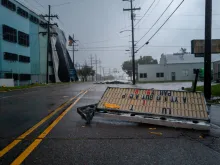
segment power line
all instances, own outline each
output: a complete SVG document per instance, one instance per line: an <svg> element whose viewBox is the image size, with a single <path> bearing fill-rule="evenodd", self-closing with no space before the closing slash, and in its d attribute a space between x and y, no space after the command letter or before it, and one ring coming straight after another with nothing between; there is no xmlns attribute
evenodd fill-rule
<svg viewBox="0 0 220 165"><path fill-rule="evenodd" d="M140 20L136 23L134 27L136 27L145 16L147 13L151 8L155 2L157 0L154 0L150 6Z"/></svg>
<svg viewBox="0 0 220 165"><path fill-rule="evenodd" d="M43 8L46 10L46 8L37 0L33 0Z"/></svg>
<svg viewBox="0 0 220 165"><path fill-rule="evenodd" d="M95 41L87 43L82 43L87 45L90 44L102 43L115 40L119 37L115 38L116 37L105 40ZM124 38L132 36L130 35L126 36L120 37L118 38Z"/></svg>
<svg viewBox="0 0 220 165"><path fill-rule="evenodd" d="M79 51L123 51L124 52L126 50L93 50L83 49L79 49Z"/></svg>
<svg viewBox="0 0 220 165"><path fill-rule="evenodd" d="M157 23L168 9L170 7L174 0L172 0L163 12L156 21L151 27L144 35L144 36L139 39L136 44L137 44L148 34Z"/></svg>
<svg viewBox="0 0 220 165"><path fill-rule="evenodd" d="M115 46L101 47L86 47L83 49L95 49L98 48L96 49L103 48L113 48L126 47L127 48L129 46L125 45L117 45L119 46Z"/></svg>
<svg viewBox="0 0 220 165"><path fill-rule="evenodd" d="M58 7L72 3L73 2L65 2L65 3L54 5L51 6L53 7Z"/></svg>
<svg viewBox="0 0 220 165"><path fill-rule="evenodd" d="M149 42L159 31L166 23L172 16L183 3L185 1L183 0L182 1L172 13L160 27L152 36L151 38L150 36L150 39L137 50L136 53L145 46L145 44L148 44Z"/></svg>
<svg viewBox="0 0 220 165"><path fill-rule="evenodd" d="M38 10L40 13L43 13L43 11L35 7L35 6L28 2L28 0L23 0L28 4L30 4L28 6L33 8L34 9ZM35 12L36 12L36 11L35 10Z"/></svg>
<svg viewBox="0 0 220 165"><path fill-rule="evenodd" d="M203 28L162 28L164 29L160 29L163 30L206 30ZM145 29L151 29L149 28L138 28L138 30ZM220 30L220 28L211 28L214 30ZM153 27L153 29L154 29L154 28Z"/></svg>

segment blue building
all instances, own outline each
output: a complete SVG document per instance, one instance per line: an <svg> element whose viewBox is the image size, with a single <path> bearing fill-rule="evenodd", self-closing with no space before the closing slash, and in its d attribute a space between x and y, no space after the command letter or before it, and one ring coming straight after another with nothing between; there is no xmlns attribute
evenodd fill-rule
<svg viewBox="0 0 220 165"><path fill-rule="evenodd" d="M0 78L13 78L16 85L21 85L35 83L46 83L47 59L47 33L42 34L42 32L47 32L47 21L43 17L38 15L32 11L15 0L1 0L0 9L0 50ZM50 57L48 62L49 66L49 77L50 82L70 81L70 78L66 78L65 80L60 80L59 75L63 75L62 73L65 69L65 74L69 77L67 72L72 69L75 70L70 59L60 61L60 57L62 57L66 55L69 56L68 51L63 47L65 55L59 54L59 58L54 58L53 47L51 41L50 50ZM67 63L69 67L62 70L59 66L61 65L61 61ZM65 38L65 36L58 35L55 39L58 40L60 36ZM57 69L53 68L56 62ZM49 38L54 39L53 35ZM51 30L55 29L51 26Z"/></svg>

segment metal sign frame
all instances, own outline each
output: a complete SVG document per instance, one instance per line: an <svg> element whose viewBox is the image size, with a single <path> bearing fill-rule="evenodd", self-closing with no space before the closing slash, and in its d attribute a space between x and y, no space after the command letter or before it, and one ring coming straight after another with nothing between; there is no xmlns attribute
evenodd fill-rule
<svg viewBox="0 0 220 165"><path fill-rule="evenodd" d="M201 119L190 117L185 117L179 116L175 115L177 116L172 116L167 114L163 114L163 115L151 113L143 112L137 112L126 110L122 110L107 108L100 108L97 106L101 103L101 99L102 100L104 96L107 91L108 90L112 88L125 89L130 89L147 90L153 90L151 89L132 88L128 88L112 87L107 87L107 88L99 101L96 108L97 111L101 112L105 111L103 112L118 113L128 114L135 115L144 115L150 117L154 116L157 117L168 117L172 119L183 119L193 121L191 120L196 121L203 121L210 122L209 114L208 116L208 120L207 118L199 118ZM208 111L208 110L205 98L204 98L205 104L205 109L208 114ZM203 93L199 92L192 92L194 93L198 93L202 95L204 97L204 96ZM169 91L174 92L179 92L177 91L173 90L169 90ZM187 93L193 93L188 91L187 91L183 91ZM162 91L168 91L166 90L159 90ZM180 92L182 91L178 91Z"/></svg>
<svg viewBox="0 0 220 165"><path fill-rule="evenodd" d="M204 57L205 51L205 40L191 40L191 52L193 55L194 53L196 57ZM213 39L212 42L212 54L216 54L220 53L220 39ZM194 50L196 49L196 44L200 44L203 45L199 47L203 47L203 51L197 52L199 51Z"/></svg>

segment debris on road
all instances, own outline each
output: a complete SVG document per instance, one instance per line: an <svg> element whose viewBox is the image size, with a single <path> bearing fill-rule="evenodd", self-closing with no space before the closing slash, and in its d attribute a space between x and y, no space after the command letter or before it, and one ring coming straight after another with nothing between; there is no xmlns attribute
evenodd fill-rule
<svg viewBox="0 0 220 165"><path fill-rule="evenodd" d="M150 134L158 135L162 136L163 134L160 132L150 132Z"/></svg>
<svg viewBox="0 0 220 165"><path fill-rule="evenodd" d="M95 115L107 118L128 121L132 122L145 123L164 126L184 128L202 130L210 130L210 121L205 99L202 93L198 92L175 91L167 90L142 89L126 88L118 88L108 87L102 97L98 104L81 107L77 109L78 112L87 122L89 124L93 117Z"/></svg>
<svg viewBox="0 0 220 165"><path fill-rule="evenodd" d="M109 80L105 81L96 82L93 84L131 84L131 82L130 81L120 80Z"/></svg>

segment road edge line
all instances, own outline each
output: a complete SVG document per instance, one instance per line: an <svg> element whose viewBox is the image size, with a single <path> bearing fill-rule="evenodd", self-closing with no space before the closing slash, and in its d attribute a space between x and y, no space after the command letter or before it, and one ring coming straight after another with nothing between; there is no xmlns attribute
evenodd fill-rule
<svg viewBox="0 0 220 165"><path fill-rule="evenodd" d="M2 157L12 149L26 137L29 135L39 127L53 116L59 111L63 108L64 108L65 105L73 100L84 92L86 91L81 91L80 93L73 97L63 104L61 105L52 112L42 119L36 124L23 133L9 144L1 150L0 151L0 158Z"/></svg>
<svg viewBox="0 0 220 165"><path fill-rule="evenodd" d="M57 117L43 132L33 141L35 142L32 142L21 154L10 164L13 165L20 165L29 155L29 154L33 152L33 151L41 142L50 132L60 121L73 107L88 91L88 90L86 91L73 103Z"/></svg>

